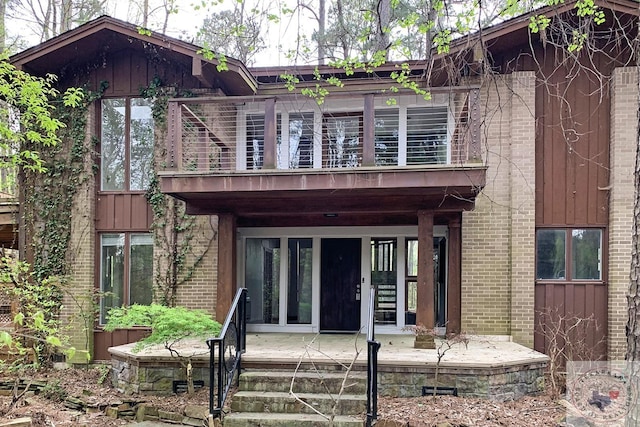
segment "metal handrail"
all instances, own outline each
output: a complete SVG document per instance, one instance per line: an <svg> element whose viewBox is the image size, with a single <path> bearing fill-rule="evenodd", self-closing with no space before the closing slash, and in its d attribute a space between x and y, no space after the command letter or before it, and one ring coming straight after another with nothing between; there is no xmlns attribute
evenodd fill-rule
<svg viewBox="0 0 640 427"><path fill-rule="evenodd" d="M241 356L246 350L246 316L247 288L241 288L237 292L219 336L206 340L210 351L210 393L209 406L210 414L214 417L221 416L223 406L234 379L238 382L241 368ZM213 399L215 394L218 399Z"/></svg>
<svg viewBox="0 0 640 427"><path fill-rule="evenodd" d="M375 340L375 303L376 289L372 288L370 293L367 338L367 403L366 426L371 427L373 423L377 418L377 375L378 353L381 346L380 342Z"/></svg>

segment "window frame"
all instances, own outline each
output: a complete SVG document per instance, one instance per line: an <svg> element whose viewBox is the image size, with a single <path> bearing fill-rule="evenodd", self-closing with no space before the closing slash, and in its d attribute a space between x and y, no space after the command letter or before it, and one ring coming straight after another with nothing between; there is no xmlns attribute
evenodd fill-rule
<svg viewBox="0 0 640 427"><path fill-rule="evenodd" d="M131 189L132 155L132 116L133 100L148 100L140 96L124 95L126 96L117 96L103 97L98 104L96 121L99 127L98 134L100 137L99 152L100 156L99 167L99 173L97 179L98 191L105 193L143 193L147 191L151 180L151 176L146 179L148 187L140 189ZM104 172L105 172L103 151L104 147L103 138L103 125L104 101L124 100L124 109L125 107L123 135L124 147L123 171L124 177L122 188L110 189L105 189L104 182ZM151 150L149 154L151 162L154 156L153 149L155 143L155 122L151 113L152 133L153 138ZM153 107L153 102L149 101L151 110Z"/></svg>
<svg viewBox="0 0 640 427"><path fill-rule="evenodd" d="M608 246L606 243L608 240L608 231L606 227L600 226L574 226L570 227L564 226L546 226L544 227L536 227L534 249L535 253L534 278L536 283L576 283L599 284L605 284L608 276ZM600 231L600 260L599 258L600 275L600 279L573 279L573 230L595 230ZM565 274L563 278L538 278L538 243L539 245L538 231L549 230L564 231L565 241L565 247L564 262Z"/></svg>

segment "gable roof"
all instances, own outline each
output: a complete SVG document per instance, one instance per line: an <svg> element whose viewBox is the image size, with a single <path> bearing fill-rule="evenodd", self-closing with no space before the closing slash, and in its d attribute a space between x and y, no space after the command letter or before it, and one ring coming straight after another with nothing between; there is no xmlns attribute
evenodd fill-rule
<svg viewBox="0 0 640 427"><path fill-rule="evenodd" d="M219 71L215 68L220 62L216 59L208 60L198 53L200 47L184 41L153 32L149 35L140 34L136 25L108 16L102 16L12 56L9 60L17 67L38 75L49 73L57 74L71 64L97 58L105 52L115 52L125 49L141 49L150 44L163 51L165 55L173 56L180 60L192 62L192 74L206 85L211 85L214 80L219 81L228 95L250 95L256 92L257 82L243 63L232 58L226 57L227 71Z"/></svg>
<svg viewBox="0 0 640 427"><path fill-rule="evenodd" d="M522 43L527 43L530 36L529 31L529 24L532 17L543 15L550 18L556 16L562 15L575 9L577 1L573 0L550 6L545 6L514 17L452 41L450 48L451 54L472 47L480 40L484 43L492 46L492 50L505 50ZM594 4L599 8L621 14L625 14L638 17L640 13L640 2L636 0L594 0Z"/></svg>

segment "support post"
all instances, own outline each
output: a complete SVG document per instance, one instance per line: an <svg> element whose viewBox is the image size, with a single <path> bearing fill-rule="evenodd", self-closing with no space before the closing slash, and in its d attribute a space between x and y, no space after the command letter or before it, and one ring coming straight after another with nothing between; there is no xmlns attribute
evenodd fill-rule
<svg viewBox="0 0 640 427"><path fill-rule="evenodd" d="M364 98L363 130L363 151L362 166L369 167L375 166L375 121L374 98L374 94L367 94Z"/></svg>
<svg viewBox="0 0 640 427"><path fill-rule="evenodd" d="M434 285L433 237L433 232L434 220L432 211L418 210L418 255L417 302L416 325L421 325L430 330L434 329L435 323L435 315L434 298L435 294ZM435 343L432 335L425 337L421 337L420 348L435 348Z"/></svg>
<svg viewBox="0 0 640 427"><path fill-rule="evenodd" d="M216 320L223 324L231 306L236 290L236 219L234 214L220 214L218 217L218 276L216 298Z"/></svg>
<svg viewBox="0 0 640 427"><path fill-rule="evenodd" d="M456 218L449 221L448 259L447 296L447 323L446 327L447 333L452 333L456 334L461 332L461 223L460 214L457 214Z"/></svg>
<svg viewBox="0 0 640 427"><path fill-rule="evenodd" d="M277 155L277 146L276 142L277 138L277 117L274 98L265 99L265 106L264 104L265 114L264 128L263 169L276 169Z"/></svg>

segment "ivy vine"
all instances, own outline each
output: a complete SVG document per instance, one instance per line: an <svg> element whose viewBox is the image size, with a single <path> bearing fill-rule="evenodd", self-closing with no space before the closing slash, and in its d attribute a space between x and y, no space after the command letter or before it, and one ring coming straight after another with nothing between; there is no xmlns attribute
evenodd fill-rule
<svg viewBox="0 0 640 427"><path fill-rule="evenodd" d="M163 86L162 81L156 77L150 83L148 87L139 89L142 96L153 101L152 114L155 124L156 140L153 159L153 174L145 197L150 204L153 214L152 228L154 236L154 248L159 249L159 253L154 254L154 280L157 293L156 298L162 305L175 306L179 286L190 280L198 267L202 262L212 244L214 238L210 239L204 248L197 252L193 246L197 224L196 217L186 214L184 203L166 195L161 192L159 178L157 172L163 165L163 161L166 157L165 141L168 133L167 124L168 102L169 97L176 94L176 89ZM190 96L190 93L181 93L180 96Z"/></svg>

